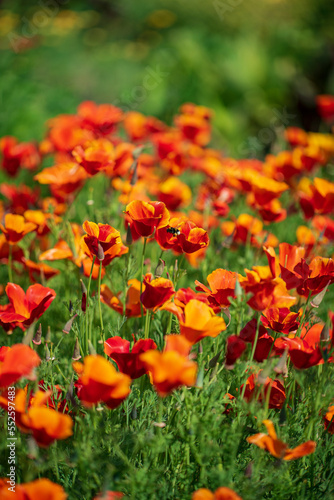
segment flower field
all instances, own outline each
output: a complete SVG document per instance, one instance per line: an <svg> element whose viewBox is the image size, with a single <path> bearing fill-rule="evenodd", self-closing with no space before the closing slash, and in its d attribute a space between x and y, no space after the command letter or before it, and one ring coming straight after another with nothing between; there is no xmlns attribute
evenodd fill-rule
<svg viewBox="0 0 334 500"><path fill-rule="evenodd" d="M282 147L262 160L251 158L235 159L210 146L214 110L186 102L169 124L136 111L123 111L115 105L83 101L74 113L50 117L42 141L22 142L10 135L0 138L1 164L5 181L1 184L0 249L1 268L0 345L1 499L182 499L205 500L334 498L334 390L333 386L334 338L333 286L334 280L334 178L333 173L334 141L334 96L319 95L316 104L322 121L321 132L308 132L296 127L286 127Z"/></svg>

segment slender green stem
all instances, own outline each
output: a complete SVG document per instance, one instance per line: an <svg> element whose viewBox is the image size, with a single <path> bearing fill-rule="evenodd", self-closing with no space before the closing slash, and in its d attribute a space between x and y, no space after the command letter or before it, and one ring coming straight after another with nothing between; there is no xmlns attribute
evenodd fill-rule
<svg viewBox="0 0 334 500"><path fill-rule="evenodd" d="M87 300L86 319L86 323L85 342L85 351L87 355L89 354L88 347L88 340L92 341L91 340L89 333L89 308L90 288L93 270L96 258L96 256L94 256L92 263L87 290Z"/></svg>
<svg viewBox="0 0 334 500"><path fill-rule="evenodd" d="M12 246L9 242L9 247L8 264L8 272L9 282L13 283L12 266Z"/></svg>
<svg viewBox="0 0 334 500"><path fill-rule="evenodd" d="M144 238L143 248L141 261L141 265L140 284L140 295L141 297L143 286L143 274L144 264L145 252L146 248L147 238ZM141 301L140 299L141 315L142 320L144 315L143 309L143 306Z"/></svg>
<svg viewBox="0 0 334 500"><path fill-rule="evenodd" d="M101 288L101 284L102 266L102 261L100 261L99 271L98 284L98 293L99 311L100 320L101 330L101 336L103 343L104 341L104 330L102 314L101 305L101 298L100 294Z"/></svg>
<svg viewBox="0 0 334 500"><path fill-rule="evenodd" d="M145 323L144 338L147 339L149 338L150 320L151 316L151 311L147 309L146 312Z"/></svg>
<svg viewBox="0 0 334 500"><path fill-rule="evenodd" d="M171 333L171 329L172 325L173 314L171 313L169 313L169 316L167 326L167 331L166 333L167 335Z"/></svg>

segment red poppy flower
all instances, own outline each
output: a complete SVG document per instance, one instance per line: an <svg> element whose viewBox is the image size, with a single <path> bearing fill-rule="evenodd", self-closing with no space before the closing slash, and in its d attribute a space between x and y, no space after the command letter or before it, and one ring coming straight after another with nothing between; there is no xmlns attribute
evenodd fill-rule
<svg viewBox="0 0 334 500"><path fill-rule="evenodd" d="M2 154L2 167L10 176L14 177L20 168L35 169L39 165L41 158L37 148L33 143L27 142L19 143L15 137L7 136L0 139L0 150Z"/></svg>
<svg viewBox="0 0 334 500"><path fill-rule="evenodd" d="M259 378L259 374L255 375L254 373L246 380L246 388L244 393L244 397L247 402L249 402L256 398L259 403L265 402L269 391L269 409L281 409L286 399L285 389L282 383L277 379L274 380L268 377L265 379L264 383L260 383ZM240 388L241 393L243 389L243 384Z"/></svg>
<svg viewBox="0 0 334 500"><path fill-rule="evenodd" d="M128 204L125 212L131 219L130 225L133 225L136 232L143 237L147 237L153 234L155 229L167 226L170 216L165 204L161 202L148 202L136 200Z"/></svg>
<svg viewBox="0 0 334 500"><path fill-rule="evenodd" d="M235 363L242 355L247 346L245 342L239 336L235 335L230 335L227 339L227 344L225 360L225 365L229 368L233 368Z"/></svg>
<svg viewBox="0 0 334 500"><path fill-rule="evenodd" d="M324 120L329 122L333 121L334 117L334 96L330 95L318 95L316 99L317 108L320 115L323 119Z"/></svg>
<svg viewBox="0 0 334 500"><path fill-rule="evenodd" d="M111 142L106 139L98 139L87 143L83 146L79 145L72 152L72 154L75 159L85 170L88 174L92 176L109 167L114 164L114 148Z"/></svg>
<svg viewBox="0 0 334 500"><path fill-rule="evenodd" d="M229 307L230 303L228 297L235 298L235 289L237 277L237 273L229 271L222 269L217 269L207 276L207 280L210 288L206 287L196 280L195 282L197 290L201 290L207 294L210 305L216 306L218 305L224 308Z"/></svg>
<svg viewBox="0 0 334 500"><path fill-rule="evenodd" d="M25 326L29 326L44 313L56 296L56 292L50 288L44 287L42 285L38 284L31 285L27 290L26 295L20 286L9 282L6 287L6 292L10 302L5 312L0 312L0 322L7 323L17 322L21 323Z"/></svg>
<svg viewBox="0 0 334 500"><path fill-rule="evenodd" d="M176 252L190 254L205 248L209 245L209 237L207 233L204 229L197 227L195 223L182 216L181 218L172 218L167 226L162 228L158 228L156 232L156 239L162 249L171 249Z"/></svg>
<svg viewBox="0 0 334 500"><path fill-rule="evenodd" d="M11 184L1 183L0 190L1 194L7 198L6 207L10 213L13 213L21 215L27 210L32 207L36 206L39 196L39 190L35 189L33 190L24 184L17 186Z"/></svg>
<svg viewBox="0 0 334 500"><path fill-rule="evenodd" d="M152 339L141 339L135 342L130 353L130 342L118 336L114 336L106 340L104 344L104 351L111 359L115 361L121 373L124 373L133 379L139 378L147 372L146 368L144 364L140 359L140 354L149 350L156 349L157 347L155 343Z"/></svg>
<svg viewBox="0 0 334 500"><path fill-rule="evenodd" d="M158 186L157 193L159 200L165 204L168 210L177 210L181 206L188 206L191 200L192 195L191 191L188 185L184 183L177 177L170 176L163 182Z"/></svg>
<svg viewBox="0 0 334 500"><path fill-rule="evenodd" d="M15 344L12 348L2 347L0 351L0 387L7 387L16 383L20 378L24 377L34 379L33 370L39 365L41 361L37 353L32 349L30 347L23 344Z"/></svg>
<svg viewBox="0 0 334 500"><path fill-rule="evenodd" d="M53 166L44 168L41 172L34 176L34 180L36 180L41 184L50 185L50 188L53 195L58 201L62 202L69 199L70 195L80 188L81 188L84 182L89 176L82 166L74 162L67 161Z"/></svg>
<svg viewBox="0 0 334 500"><path fill-rule="evenodd" d="M62 486L53 482L46 478L41 478L27 483L15 484L15 492L9 489L8 479L4 480L2 486L2 481L0 478L0 495L2 500L35 500L39 499L58 500L67 500L67 495Z"/></svg>
<svg viewBox="0 0 334 500"><path fill-rule="evenodd" d="M256 344L254 355L254 360L258 362L262 362L267 359L270 352L274 343L274 339L268 334L266 329L263 325L259 324L258 338ZM240 332L239 337L246 342L251 343L253 347L256 338L257 320L254 318L244 326Z"/></svg>
<svg viewBox="0 0 334 500"><path fill-rule="evenodd" d="M82 121L82 127L92 131L99 136L104 136L108 135L114 131L118 123L122 120L123 114L122 110L111 104L103 104L99 105L92 101L83 101L78 108L78 114Z"/></svg>
<svg viewBox="0 0 334 500"><path fill-rule="evenodd" d="M125 313L126 317L137 317L141 316L140 295L140 281L136 279L128 280L128 288L126 298L126 304ZM124 310L123 304L119 298L120 293L116 295L103 283L101 286L101 301L120 314L123 314ZM143 285L143 291L145 286Z"/></svg>
<svg viewBox="0 0 334 500"><path fill-rule="evenodd" d="M149 273L145 275L143 282L145 288L140 297L141 302L146 309L154 309L161 306L166 302L173 296L175 292L173 284L169 279L161 278L153 278L153 274Z"/></svg>
<svg viewBox="0 0 334 500"><path fill-rule="evenodd" d="M297 330L299 326L299 320L300 314L291 312L288 308L278 308L274 308L266 309L261 317L262 324L266 327L271 329L276 332L287 334Z"/></svg>

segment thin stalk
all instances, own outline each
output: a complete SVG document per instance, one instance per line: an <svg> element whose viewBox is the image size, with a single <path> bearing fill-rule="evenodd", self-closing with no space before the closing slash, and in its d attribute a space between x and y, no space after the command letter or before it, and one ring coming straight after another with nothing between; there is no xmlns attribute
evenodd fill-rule
<svg viewBox="0 0 334 500"><path fill-rule="evenodd" d="M86 354L89 354L88 347L88 340L92 341L91 340L89 333L89 304L91 279L96 258L96 256L94 256L92 263L87 290L87 301L86 318L86 322L85 341L85 346Z"/></svg>
<svg viewBox="0 0 334 500"><path fill-rule="evenodd" d="M100 298L101 284L102 266L102 261L100 261L99 271L98 284L98 295L99 311L101 330L101 336L103 343L104 341L104 330L102 314L101 305L101 296Z"/></svg>
<svg viewBox="0 0 334 500"><path fill-rule="evenodd" d="M145 324L144 334L144 338L147 339L149 338L150 320L151 316L151 311L147 309L146 311Z"/></svg>
<svg viewBox="0 0 334 500"><path fill-rule="evenodd" d="M143 274L144 264L145 252L146 248L147 238L144 238L143 248L142 253L141 262L141 266L140 285L140 295L141 297L143 286ZM143 311L143 306L141 301L140 299L141 315L142 321L143 319L144 314Z"/></svg>
<svg viewBox="0 0 334 500"><path fill-rule="evenodd" d="M12 266L12 246L9 242L9 247L8 264L8 272L9 282L13 283Z"/></svg>

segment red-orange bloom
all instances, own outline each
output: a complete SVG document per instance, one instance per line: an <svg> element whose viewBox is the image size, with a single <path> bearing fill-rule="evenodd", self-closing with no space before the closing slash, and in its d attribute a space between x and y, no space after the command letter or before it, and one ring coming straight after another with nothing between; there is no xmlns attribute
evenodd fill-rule
<svg viewBox="0 0 334 500"><path fill-rule="evenodd" d="M35 169L39 165L41 158L37 148L33 143L27 142L19 143L15 137L10 136L6 136L0 139L0 150L2 154L2 168L12 177L16 175L18 170L22 167L28 169Z"/></svg>
<svg viewBox="0 0 334 500"><path fill-rule="evenodd" d="M182 385L191 386L195 385L196 380L197 366L195 362L189 360L188 355L191 344L181 337L172 335L173 336L166 336L166 349L162 352L155 350L150 350L139 356L145 365L147 370L149 370L152 377L153 383L159 395L163 397L180 386ZM171 346L169 346L169 337L173 337Z"/></svg>
<svg viewBox="0 0 334 500"><path fill-rule="evenodd" d="M265 327L270 328L276 332L287 334L297 330L299 326L298 320L301 314L292 312L287 308L281 308L273 307L275 308L266 309L261 317L262 323Z"/></svg>
<svg viewBox="0 0 334 500"><path fill-rule="evenodd" d="M235 298L235 290L237 275L237 273L229 271L222 269L217 269L207 276L207 280L210 288L208 288L196 280L195 282L197 290L200 290L207 294L210 305L215 306L220 306L224 308L229 307L230 304L229 297Z"/></svg>
<svg viewBox="0 0 334 500"><path fill-rule="evenodd" d="M92 254L96 256L98 255L98 244L100 244L103 250L104 254L106 254L111 251L113 246L121 244L120 233L110 225L85 221L83 225L83 228L87 234L83 239Z"/></svg>
<svg viewBox="0 0 334 500"><path fill-rule="evenodd" d="M87 143L83 146L79 145L72 152L72 154L75 159L85 170L88 174L92 176L100 172L113 165L114 159L114 148L111 142L106 139L98 139Z"/></svg>
<svg viewBox="0 0 334 500"><path fill-rule="evenodd" d="M260 433L254 435L247 438L248 442L257 446L269 452L274 457L285 460L292 460L306 456L313 453L316 448L316 443L313 441L308 441L292 449L288 448L288 445L279 439L277 437L273 423L269 420L264 420L263 423L266 426L268 434Z"/></svg>
<svg viewBox="0 0 334 500"><path fill-rule="evenodd" d="M252 374L247 380L244 395L245 400L249 402L255 399L260 402L266 401L269 393L269 409L281 409L286 399L285 389L282 383L277 379L274 380L268 377L267 377L264 382L258 379L261 372L256 375ZM243 388L243 384L240 389L241 393Z"/></svg>
<svg viewBox="0 0 334 500"><path fill-rule="evenodd" d="M0 229L4 234L6 239L10 244L14 244L18 242L27 234L32 231L36 229L36 224L30 222L26 222L23 216L19 215L7 214L5 217L5 221L4 225L0 224Z"/></svg>
<svg viewBox="0 0 334 500"><path fill-rule="evenodd" d="M329 122L333 121L334 117L334 96L330 95L318 95L316 99L317 108L320 115L323 119L324 120Z"/></svg>
<svg viewBox="0 0 334 500"><path fill-rule="evenodd" d="M5 311L0 312L0 321L4 323L20 322L25 326L29 326L44 313L56 296L56 292L50 288L44 287L42 285L38 284L31 285L27 290L26 295L20 286L9 282L6 287L6 292L10 302Z"/></svg>
<svg viewBox="0 0 334 500"><path fill-rule="evenodd" d="M143 282L145 288L140 297L141 302L146 309L154 309L161 306L166 302L173 296L175 292L173 284L170 280L162 277L153 279L153 273L149 273L145 275Z"/></svg>
<svg viewBox="0 0 334 500"><path fill-rule="evenodd" d="M82 166L74 162L64 162L44 169L33 177L41 184L45 184L50 185L53 194L57 200L62 201L67 200L71 194L82 186L84 182L89 176Z"/></svg>
<svg viewBox="0 0 334 500"><path fill-rule="evenodd" d="M135 342L130 353L130 342L118 336L114 336L106 340L104 344L104 351L117 365L121 373L124 373L133 379L139 378L147 372L146 368L140 357L141 354L149 350L157 349L155 342L151 339L141 339Z"/></svg>
<svg viewBox="0 0 334 500"><path fill-rule="evenodd" d="M23 377L35 380L34 370L39 365L41 361L37 353L32 349L30 347L23 344L16 344L11 347L2 347L0 350L0 387L9 387Z"/></svg>
<svg viewBox="0 0 334 500"><path fill-rule="evenodd" d="M125 212L131 219L130 225L133 225L136 232L140 235L146 237L152 235L155 229L167 226L170 216L165 204L161 202L148 202L136 200L128 204Z"/></svg>
<svg viewBox="0 0 334 500"><path fill-rule="evenodd" d="M92 101L83 101L78 108L78 114L82 119L82 127L93 131L97 136L104 136L108 135L114 131L118 123L122 120L123 114L122 110L110 104L103 104L99 105Z"/></svg>
<svg viewBox="0 0 334 500"><path fill-rule="evenodd" d="M240 336L234 335L230 335L227 339L227 343L225 359L225 365L229 368L233 368L236 361L240 358L247 346L244 340L241 339Z"/></svg>
<svg viewBox="0 0 334 500"><path fill-rule="evenodd" d="M201 488L192 494L191 500L243 500L236 492L231 489L227 487L219 487L215 492L211 492L208 488Z"/></svg>
<svg viewBox="0 0 334 500"><path fill-rule="evenodd" d="M330 434L334 434L334 406L330 406L324 416L324 426L328 433L329 432Z"/></svg>
<svg viewBox="0 0 334 500"><path fill-rule="evenodd" d="M15 491L10 489L10 482L8 478L6 479L0 479L0 496L2 500L67 500L67 495L64 489L59 485L46 478L41 478L27 483L17 484L15 486Z"/></svg>
<svg viewBox="0 0 334 500"><path fill-rule="evenodd" d="M162 249L171 249L178 253L185 253L190 254L205 248L209 245L209 237L207 233L204 229L200 228L193 222L183 217L181 218L172 218L166 227L158 228L156 232L156 239Z"/></svg>
<svg viewBox="0 0 334 500"><path fill-rule="evenodd" d="M103 357L99 355L91 355L84 358L84 363L76 362L73 363L73 368L79 376L79 378L76 384L78 397L85 406L89 407L103 401L111 409L115 408L121 404L125 398L129 395L130 391L131 378L125 374L117 372L113 365Z"/></svg>
<svg viewBox="0 0 334 500"><path fill-rule="evenodd" d="M170 176L166 180L159 185L158 190L158 195L159 201L163 202L169 210L177 210L181 206L185 206L189 204L192 196L191 191L188 185L184 183L177 177Z"/></svg>

